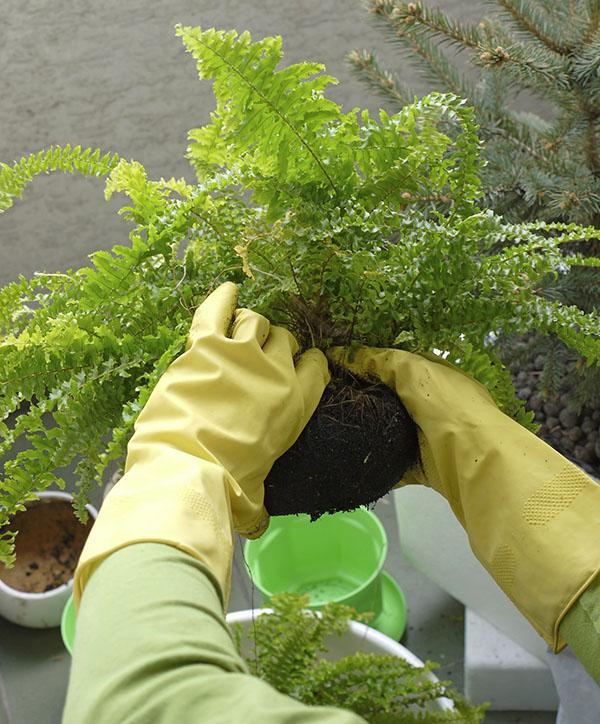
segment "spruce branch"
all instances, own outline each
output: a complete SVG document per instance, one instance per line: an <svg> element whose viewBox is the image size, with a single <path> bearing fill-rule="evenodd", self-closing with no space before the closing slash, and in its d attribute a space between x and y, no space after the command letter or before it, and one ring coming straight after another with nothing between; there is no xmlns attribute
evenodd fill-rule
<svg viewBox="0 0 600 724"><path fill-rule="evenodd" d="M461 97L472 97L476 92L472 84L456 70L444 53L440 50L434 42L423 34L410 32L410 26L398 22L398 18L393 11L376 13L374 17L393 43L400 45L406 58L412 61L423 77L437 85L441 80L442 87ZM381 71L390 75L388 71Z"/></svg>
<svg viewBox="0 0 600 724"><path fill-rule="evenodd" d="M595 178L600 178L600 161L598 153L598 133L599 127L600 111L594 111L590 110L586 115L587 126L585 142L585 153L589 168Z"/></svg>
<svg viewBox="0 0 600 724"><path fill-rule="evenodd" d="M491 109L484 95L455 67L434 41L421 33L410 33L411 25L405 27L398 22L398 14L390 11L383 3L371 1L371 6L378 10L375 16L381 26L392 41L400 44L405 58L413 61L423 77L433 83L439 84L459 96L469 98L475 107L483 130L492 136L500 136L510 141L521 151L541 160L543 155L541 148L534 148L535 141L527 125L520 122L505 106L505 102L495 102ZM410 100L407 92L400 91L401 85L396 75L380 67L371 65L375 60L374 55L368 51L354 51L350 60L359 71L359 77L370 86L373 81L378 91L381 86L383 96L391 99L394 106L401 106ZM497 81L493 76L488 86ZM399 91L394 92L390 83ZM386 94L386 88L390 88L390 92Z"/></svg>
<svg viewBox="0 0 600 724"><path fill-rule="evenodd" d="M572 82L566 62L542 48L533 48L520 43L515 43L507 47L487 45L482 47L480 52L474 56L474 62L482 67L499 72L507 72L522 85L537 92L541 90L552 92L556 97L558 93L571 89Z"/></svg>
<svg viewBox="0 0 600 724"><path fill-rule="evenodd" d="M440 11L426 7L421 3L406 3L399 0L369 0L370 11L376 15L384 16L388 23L395 27L398 33L405 33L409 28L414 32L425 32L433 36L439 36L443 42L453 43L460 50L467 48L474 50L479 49L483 38L479 29L473 26L467 25L447 17Z"/></svg>
<svg viewBox="0 0 600 724"><path fill-rule="evenodd" d="M478 92L470 81L458 72L449 60L445 53L439 49L435 43L425 36L420 34L404 34L396 33L397 41L402 44L407 52L407 58L416 57L422 78L428 79L460 97L473 97L475 105L478 97Z"/></svg>
<svg viewBox="0 0 600 724"><path fill-rule="evenodd" d="M396 75L381 68L374 54L366 50L353 50L346 57L351 67L360 79L382 96L390 100L395 106L400 107L412 101L416 95L403 86Z"/></svg>
<svg viewBox="0 0 600 724"><path fill-rule="evenodd" d="M589 20L582 39L582 44L588 43L600 28L600 2L597 0L586 0L587 11Z"/></svg>
<svg viewBox="0 0 600 724"><path fill-rule="evenodd" d="M597 30L591 34L585 45L579 48L577 53L572 58L572 71L575 79L581 83L582 87L587 87L597 82L598 75L598 70L600 66L600 31Z"/></svg>
<svg viewBox="0 0 600 724"><path fill-rule="evenodd" d="M543 14L539 12L533 3L529 0L493 0L493 4L500 5L504 10L507 16L513 21L516 28L522 31L527 35L532 36L550 50L561 56L569 55L572 49L571 45L558 42L550 35L552 27Z"/></svg>

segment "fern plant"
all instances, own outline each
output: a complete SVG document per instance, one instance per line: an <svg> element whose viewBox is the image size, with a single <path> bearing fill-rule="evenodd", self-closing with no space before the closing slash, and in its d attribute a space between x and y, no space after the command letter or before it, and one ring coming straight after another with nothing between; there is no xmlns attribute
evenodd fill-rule
<svg viewBox="0 0 600 724"><path fill-rule="evenodd" d="M122 461L136 418L161 374L183 347L193 311L211 289L228 279L240 284L240 301L293 330L303 345L365 344L423 351L439 350L484 383L507 413L532 426L490 341L495 334L535 330L556 335L594 366L600 357L599 316L539 295L542 280L574 266L597 267L600 259L561 255L560 246L575 239L592 238L596 230L562 223L509 224L480 206L480 143L473 111L454 95L432 94L392 115L353 111L346 113L323 93L333 81L320 64L306 62L278 69L282 54L280 37L253 42L249 34L178 26L177 32L195 59L200 77L214 81L216 108L207 127L190 131L189 157L199 180L149 180L142 164L78 148L55 148L0 168L0 194L6 209L37 174L56 170L106 176L106 197L123 192L129 199L120 213L135 224L128 243L91 254L91 267L18 279L0 291L1 452L5 459L0 492L0 526L41 488L63 484L64 468L74 465L79 488L75 503L81 516L87 492L112 461ZM1 527L0 557L11 560L11 533Z"/></svg>
<svg viewBox="0 0 600 724"><path fill-rule="evenodd" d="M261 678L279 691L309 705L333 706L353 711L372 724L423 722L466 722L474 724L483 720L485 706L476 707L470 704L446 682L430 680L427 675L437 666L429 661L422 667L414 667L403 659L391 655L356 653L334 660L326 658L328 641L347 632L351 619L364 621L370 614L359 614L350 607L335 603L328 603L320 614L306 609L309 596L282 594L271 598L272 611L256 617L247 631L246 640L239 624L233 631L240 654L244 657L251 673ZM442 696L454 703L454 710L440 711L432 708L432 702Z"/></svg>

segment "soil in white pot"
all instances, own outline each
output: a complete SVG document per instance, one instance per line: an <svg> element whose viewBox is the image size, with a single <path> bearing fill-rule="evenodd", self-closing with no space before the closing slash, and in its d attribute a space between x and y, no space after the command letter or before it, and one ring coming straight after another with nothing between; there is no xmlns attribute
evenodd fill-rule
<svg viewBox="0 0 600 724"><path fill-rule="evenodd" d="M84 524L80 523L74 513L71 503L66 500L40 500L28 504L27 509L16 513L4 530L18 531L16 538L16 563L11 569L0 564L0 579L11 588L28 593L40 593L49 591L66 583L72 578L76 565L93 522L89 520Z"/></svg>

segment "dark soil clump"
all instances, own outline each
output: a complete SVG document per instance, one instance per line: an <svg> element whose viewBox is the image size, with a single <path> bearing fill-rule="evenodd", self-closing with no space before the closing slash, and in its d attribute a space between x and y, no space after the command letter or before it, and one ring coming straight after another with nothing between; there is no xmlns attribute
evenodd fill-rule
<svg viewBox="0 0 600 724"><path fill-rule="evenodd" d="M265 482L265 506L270 515L281 515L307 513L314 520L325 513L332 513L374 503L400 481L406 470L417 461L419 456L416 426L396 394L384 384L370 384L359 380L346 378L342 380L334 379L327 387L317 409L295 444L276 461Z"/></svg>
<svg viewBox="0 0 600 724"><path fill-rule="evenodd" d="M78 521L68 500L40 500L28 504L26 510L15 513L6 529L19 531L16 537L16 563L10 570L0 563L0 579L11 588L28 593L39 593L48 591L67 583L72 577L79 557L92 525L93 520L83 524Z"/></svg>

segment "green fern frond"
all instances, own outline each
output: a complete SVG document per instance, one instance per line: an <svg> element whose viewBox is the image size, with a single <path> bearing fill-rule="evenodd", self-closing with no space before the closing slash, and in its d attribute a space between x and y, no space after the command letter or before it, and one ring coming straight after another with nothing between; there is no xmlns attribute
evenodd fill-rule
<svg viewBox="0 0 600 724"><path fill-rule="evenodd" d="M358 198L369 199L370 206L392 198L398 203L425 200L438 200L446 194L448 202L470 203L479 196L477 125L471 109L454 96L434 93L404 108L392 117L380 110L379 123L374 123L365 113L360 133L362 146L357 152L356 162L365 179L358 192ZM444 122L454 125L458 130L453 139L440 130Z"/></svg>
<svg viewBox="0 0 600 724"><path fill-rule="evenodd" d="M67 145L63 147L54 146L48 149L22 158L11 166L5 163L0 163L0 212L5 211L13 205L13 199L21 197L24 189L31 183L34 178L42 173L46 174L58 171L71 174L78 173L85 176L104 177L117 165L119 158L117 154L103 153L98 149L87 148L83 149L79 146L73 147Z"/></svg>
<svg viewBox="0 0 600 724"><path fill-rule="evenodd" d="M510 372L502 362L498 354L491 345L487 345L483 350L475 348L471 343L458 341L450 352L448 360L458 365L487 388L496 402L504 412L512 417L525 427L535 432L539 426L534 423L534 416L532 412L526 410L523 401L517 397Z"/></svg>
<svg viewBox="0 0 600 724"><path fill-rule="evenodd" d="M536 303L538 316L540 323L539 329L543 332L555 334L566 346L577 351L585 361L587 365L600 365L600 313L594 311L588 314L581 311L578 307L565 305L560 302L538 299Z"/></svg>
<svg viewBox="0 0 600 724"><path fill-rule="evenodd" d="M586 406L591 409L597 409L600 404L600 366L580 366L575 368L577 377L577 385L570 401L574 409L580 413Z"/></svg>
<svg viewBox="0 0 600 724"><path fill-rule="evenodd" d="M325 67L318 63L301 63L275 70L282 57L281 38L269 38L253 43L249 32L238 33L178 26L177 33L197 62L199 77L213 80L217 108L211 119L219 131L206 136L192 130L194 143L190 147L190 159L204 156L208 141L212 146L209 157L213 163L216 155L226 152L230 164L247 162L266 176L275 176L283 183L293 182L303 177L329 186L332 191L336 191L336 180L326 165L320 149L324 142L321 134L324 124L340 119L340 107L323 95L324 88L337 81L333 77L321 74Z"/></svg>
<svg viewBox="0 0 600 724"><path fill-rule="evenodd" d="M183 351L186 339L185 335L175 333L163 327L162 334L167 345L161 343L160 349L164 348L153 368L139 377L135 390L136 395L123 403L118 420L114 424L109 442L99 454L95 467L95 475L101 477L110 463L115 462L123 464L126 452L127 444L133 432L134 425L138 415L148 400L152 391L172 361Z"/></svg>
<svg viewBox="0 0 600 724"><path fill-rule="evenodd" d="M546 338L542 338L541 343L537 348L544 354L545 362L540 379L540 389L546 396L550 395L555 396L560 392L564 374L564 370L567 365L572 359L572 355L568 354L567 348L556 341L554 344L546 344Z"/></svg>

